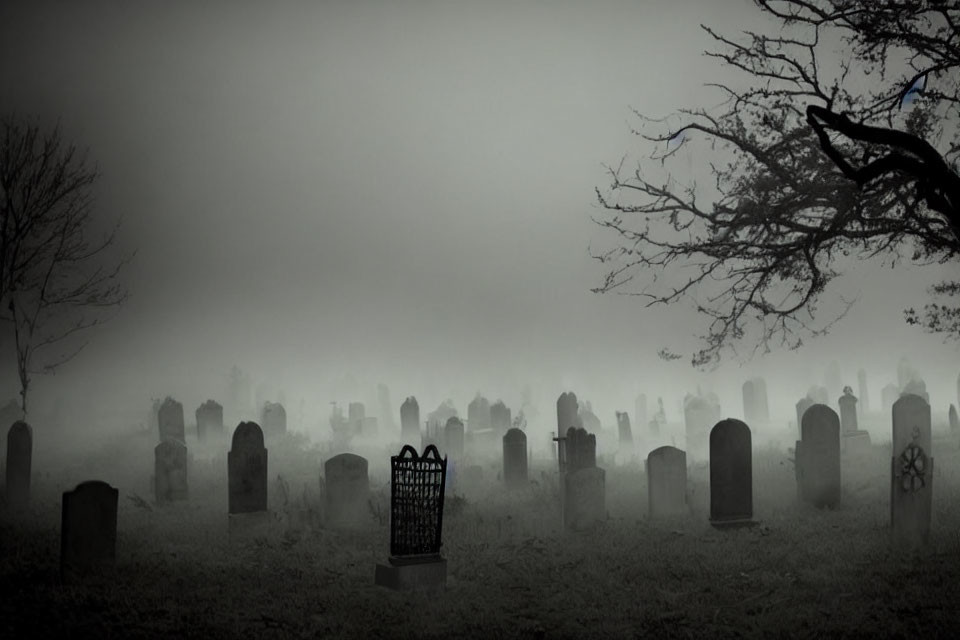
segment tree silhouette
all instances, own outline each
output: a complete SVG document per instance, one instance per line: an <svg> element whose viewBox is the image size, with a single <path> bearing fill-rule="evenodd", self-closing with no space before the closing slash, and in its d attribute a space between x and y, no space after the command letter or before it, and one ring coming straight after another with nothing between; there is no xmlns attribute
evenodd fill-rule
<svg viewBox="0 0 960 640"><path fill-rule="evenodd" d="M954 261L960 253L960 178L957 165L960 94L960 4L954 2L815 0L754 0L759 10L771 19L772 33L745 31L739 41L701 25L720 49L705 54L738 72L730 82L710 84L725 98L717 107L678 110L675 127L634 110L642 125L633 133L662 148L628 175L621 165L609 168L610 188L595 190L604 214L593 220L615 234L612 246L590 253L606 267L603 283L592 290L643 296L649 306L688 302L709 321L701 349L692 355L694 367L717 363L723 352L748 343L755 351L781 345L795 350L807 336L825 334L854 304L838 295L836 306L823 308L826 287L858 259L874 259L889 267L904 259L924 265ZM960 338L960 282L945 281L930 289L934 300L922 312L906 309L906 321L950 338ZM682 152L694 153L711 177L705 186L691 176L680 184L666 167Z"/></svg>

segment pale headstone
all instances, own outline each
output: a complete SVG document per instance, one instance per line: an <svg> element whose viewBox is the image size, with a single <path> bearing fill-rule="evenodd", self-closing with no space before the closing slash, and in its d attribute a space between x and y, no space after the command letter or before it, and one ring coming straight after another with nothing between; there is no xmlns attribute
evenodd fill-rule
<svg viewBox="0 0 960 640"><path fill-rule="evenodd" d="M61 575L64 580L79 579L110 567L114 564L116 556L118 490L101 481L88 481L80 484L72 491L63 492L62 499L61 536Z"/></svg>
<svg viewBox="0 0 960 640"><path fill-rule="evenodd" d="M8 430L7 439L6 464L6 496L9 505L14 508L22 508L29 505L32 462L32 428L25 422L17 419Z"/></svg>
<svg viewBox="0 0 960 640"><path fill-rule="evenodd" d="M263 406L262 416L263 432L270 434L281 434L286 433L287 425L287 418L285 410L281 403L266 402Z"/></svg>
<svg viewBox="0 0 960 640"><path fill-rule="evenodd" d="M464 424L458 417L454 416L449 418L444 427L444 444L446 455L449 459L456 461L462 460L464 453Z"/></svg>
<svg viewBox="0 0 960 640"><path fill-rule="evenodd" d="M630 420L629 416L627 412L621 412L617 411L616 416L618 428L618 442L621 451L632 451L633 447L633 438Z"/></svg>
<svg viewBox="0 0 960 640"><path fill-rule="evenodd" d="M228 453L228 509L230 514L239 514L267 511L267 488L268 452L264 445L264 436L260 426L253 422L241 422L233 433L231 449Z"/></svg>
<svg viewBox="0 0 960 640"><path fill-rule="evenodd" d="M402 404L400 409L401 419L401 436L404 443L412 445L420 442L421 438L419 412L419 407L415 397L409 395Z"/></svg>
<svg viewBox="0 0 960 640"><path fill-rule="evenodd" d="M154 477L155 489L155 500L158 505L173 501L184 500L188 499L187 472L187 448L184 443L174 440L165 440L155 447L155 473Z"/></svg>
<svg viewBox="0 0 960 640"><path fill-rule="evenodd" d="M557 423L558 433L562 434L566 433L569 428L581 428L582 424L579 418L578 412L579 408L576 395L572 392L565 392L560 395L557 401Z"/></svg>
<svg viewBox="0 0 960 640"><path fill-rule="evenodd" d="M710 432L710 523L717 526L732 526L744 524L752 524L752 444L750 428L743 422L735 419L726 419L717 423Z"/></svg>
<svg viewBox="0 0 960 640"><path fill-rule="evenodd" d="M196 422L197 426L198 441L205 442L207 435L212 434L216 437L222 436L224 430L223 407L218 403L213 400L208 400L195 411Z"/></svg>
<svg viewBox="0 0 960 640"><path fill-rule="evenodd" d="M168 396L161 405L158 412L159 438L161 442L165 440L170 439L185 443L184 413L182 404Z"/></svg>
<svg viewBox="0 0 960 640"><path fill-rule="evenodd" d="M562 502L562 515L565 528L577 531L587 529L606 519L605 490L605 470L595 467L581 468L571 472L564 473L562 478L564 494Z"/></svg>
<svg viewBox="0 0 960 640"><path fill-rule="evenodd" d="M332 528L354 528L364 524L370 520L368 462L365 458L355 454L343 453L328 459L324 465L325 487L325 501L327 521Z"/></svg>
<svg viewBox="0 0 960 640"><path fill-rule="evenodd" d="M858 399L852 393L852 388L848 386L843 388L843 395L839 398L838 403L840 411L840 425L844 434L849 434L858 431L857 406Z"/></svg>
<svg viewBox="0 0 960 640"><path fill-rule="evenodd" d="M526 434L518 428L510 428L502 438L503 452L503 477L505 484L509 487L521 487L527 485L528 473L527 440Z"/></svg>
<svg viewBox="0 0 960 640"><path fill-rule="evenodd" d="M802 439L798 448L796 461L798 472L799 491L801 498L817 507L835 508L840 504L841 492L840 420L835 411L826 405L815 404L804 413L801 427Z"/></svg>
<svg viewBox="0 0 960 640"><path fill-rule="evenodd" d="M648 502L650 518L657 518L689 515L687 501L687 469L685 452L672 446L663 446L651 451L647 458Z"/></svg>
<svg viewBox="0 0 960 640"><path fill-rule="evenodd" d="M895 545L902 548L918 548L928 543L931 520L934 461L931 455L931 417L929 403L915 394L902 395L893 406L893 433L891 469L891 510L892 538Z"/></svg>

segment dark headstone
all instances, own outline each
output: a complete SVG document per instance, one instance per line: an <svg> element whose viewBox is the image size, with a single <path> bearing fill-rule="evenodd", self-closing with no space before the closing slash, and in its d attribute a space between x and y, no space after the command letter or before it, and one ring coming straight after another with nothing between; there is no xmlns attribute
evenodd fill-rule
<svg viewBox="0 0 960 640"><path fill-rule="evenodd" d="M451 459L457 461L462 460L464 453L464 424L459 418L454 416L449 418L444 427L444 445L447 456Z"/></svg>
<svg viewBox="0 0 960 640"><path fill-rule="evenodd" d="M512 424L512 411L501 401L499 400L490 406L490 413L491 427L495 430L497 434L502 436L505 432L511 428Z"/></svg>
<svg viewBox="0 0 960 640"><path fill-rule="evenodd" d="M749 524L752 520L752 444L750 428L743 422L733 419L726 419L717 423L710 432L710 524L720 525Z"/></svg>
<svg viewBox="0 0 960 640"><path fill-rule="evenodd" d="M326 497L325 501L327 520L331 528L350 528L360 526L370 520L369 505L369 491L368 462L364 457L344 452L325 461L324 469Z"/></svg>
<svg viewBox="0 0 960 640"><path fill-rule="evenodd" d="M616 414L618 429L618 442L621 450L631 451L633 447L633 438L630 420L628 413L618 411Z"/></svg>
<svg viewBox="0 0 960 640"><path fill-rule="evenodd" d="M187 499L188 495L187 476L187 448L184 443L174 440L165 440L155 447L155 499L158 504Z"/></svg>
<svg viewBox="0 0 960 640"><path fill-rule="evenodd" d="M527 438L524 432L516 428L510 428L502 438L503 450L503 477L505 484L509 487L523 486L527 484L528 473Z"/></svg>
<svg viewBox="0 0 960 640"><path fill-rule="evenodd" d="M840 424L844 434L852 433L858 431L857 406L858 399L853 395L851 387L845 387L843 395L839 398L838 403L840 410Z"/></svg>
<svg viewBox="0 0 960 640"><path fill-rule="evenodd" d="M64 580L79 579L110 567L114 564L116 556L118 490L101 481L88 481L80 484L72 491L63 492L62 499L61 538L61 575Z"/></svg>
<svg viewBox="0 0 960 640"><path fill-rule="evenodd" d="M900 396L893 407L893 433L891 469L891 514L893 543L898 547L912 549L924 546L928 543L931 522L934 461L931 455L931 417L929 404L921 397L911 394Z"/></svg>
<svg viewBox="0 0 960 640"><path fill-rule="evenodd" d="M222 436L224 429L223 406L213 400L208 400L195 411L196 422L197 426L198 441L205 442L208 434L212 434L217 437Z"/></svg>
<svg viewBox="0 0 960 640"><path fill-rule="evenodd" d="M233 433L231 449L228 453L228 483L229 487L228 508L230 514L241 514L267 510L267 488L268 452L264 445L264 436L260 426L253 422L241 422Z"/></svg>
<svg viewBox="0 0 960 640"><path fill-rule="evenodd" d="M596 467L596 435L588 433L584 428L568 428L564 444L565 458L565 472L570 473L586 468Z"/></svg>
<svg viewBox="0 0 960 640"><path fill-rule="evenodd" d="M838 416L829 406L817 404L809 408L803 416L801 429L802 437L796 460L801 498L815 506L835 508L840 504L841 489L840 426Z"/></svg>
<svg viewBox="0 0 960 640"><path fill-rule="evenodd" d="M568 428L574 427L578 428L583 426L578 414L578 403L576 395L572 392L565 392L560 395L557 401L558 434L565 434Z"/></svg>
<svg viewBox="0 0 960 640"><path fill-rule="evenodd" d="M483 431L491 428L490 404L489 401L478 393L476 397L468 404L468 419L467 426L472 431Z"/></svg>
<svg viewBox="0 0 960 640"><path fill-rule="evenodd" d="M685 452L672 446L662 446L650 452L647 458L648 501L649 515L652 518L683 516L688 514L687 494L687 469Z"/></svg>
<svg viewBox="0 0 960 640"><path fill-rule="evenodd" d="M32 461L32 429L25 421L17 420L9 429L7 437L6 466L6 494L9 505L14 508L22 508L29 504Z"/></svg>
<svg viewBox="0 0 960 640"><path fill-rule="evenodd" d="M411 396L405 399L400 408L401 420L401 436L404 443L411 444L419 443L421 439L419 413L419 407L415 397Z"/></svg>
<svg viewBox="0 0 960 640"><path fill-rule="evenodd" d="M168 396L161 405L158 411L159 440L162 441L169 439L185 443L184 413L182 404Z"/></svg>

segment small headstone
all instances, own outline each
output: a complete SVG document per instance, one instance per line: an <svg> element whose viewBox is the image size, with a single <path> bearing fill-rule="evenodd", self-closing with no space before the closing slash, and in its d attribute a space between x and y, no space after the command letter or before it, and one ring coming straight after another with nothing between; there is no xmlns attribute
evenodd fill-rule
<svg viewBox="0 0 960 640"><path fill-rule="evenodd" d="M893 433L891 469L891 515L893 544L900 548L914 549L927 545L931 521L934 461L931 455L931 417L929 404L917 395L909 394L900 397L893 405Z"/></svg>
<svg viewBox="0 0 960 640"><path fill-rule="evenodd" d="M9 429L7 436L6 467L6 496L9 505L14 508L23 508L29 504L32 463L32 428L25 422L21 420L16 420Z"/></svg>
<svg viewBox="0 0 960 640"><path fill-rule="evenodd" d="M584 428L570 428L567 431L564 444L565 464L565 472L570 473L581 469L596 467L596 435L588 433Z"/></svg>
<svg viewBox="0 0 960 640"><path fill-rule="evenodd" d="M327 521L332 528L354 528L362 525L370 520L368 462L365 458L355 454L343 453L328 459L324 465Z"/></svg>
<svg viewBox="0 0 960 640"><path fill-rule="evenodd" d="M649 517L654 518L674 517L688 515L687 494L687 469L685 452L672 446L663 446L651 451L647 458L648 501Z"/></svg>
<svg viewBox="0 0 960 640"><path fill-rule="evenodd" d="M578 428L582 426L578 413L578 403L576 395L572 392L565 392L560 395L557 401L557 407L558 433L562 434L572 427Z"/></svg>
<svg viewBox="0 0 960 640"><path fill-rule="evenodd" d="M115 563L117 527L118 490L101 481L88 481L80 484L72 491L63 492L62 499L61 540L61 575L64 580L81 579L86 576L111 567Z"/></svg>
<svg viewBox="0 0 960 640"><path fill-rule="evenodd" d="M510 428L502 438L503 450L503 480L508 487L518 487L527 485L528 472L527 441L526 434L518 428Z"/></svg>
<svg viewBox="0 0 960 640"><path fill-rule="evenodd" d="M198 441L205 442L208 434L212 434L217 437L221 436L224 430L223 411L223 406L213 400L206 400L195 412L196 421L197 427Z"/></svg>
<svg viewBox="0 0 960 640"><path fill-rule="evenodd" d="M421 441L419 411L419 407L415 397L409 395L402 404L400 409L401 419L401 436L404 443L412 445Z"/></svg>
<svg viewBox="0 0 960 640"><path fill-rule="evenodd" d="M801 427L802 439L797 449L796 461L798 473L799 491L801 498L817 507L835 508L839 505L841 496L840 421L836 413L827 405L817 404L809 408L804 414Z"/></svg>
<svg viewBox="0 0 960 640"><path fill-rule="evenodd" d="M184 443L173 440L166 440L155 446L155 499L157 504L187 499L188 495L187 478L187 448Z"/></svg>
<svg viewBox="0 0 960 640"><path fill-rule="evenodd" d="M274 434L281 434L286 433L287 423L287 418L285 410L281 403L265 402L262 414L263 433Z"/></svg>
<svg viewBox="0 0 960 640"><path fill-rule="evenodd" d="M858 431L857 406L857 399L852 393L852 388L848 386L843 388L843 395L839 398L838 403L840 410L840 423L843 434L848 434Z"/></svg>
<svg viewBox="0 0 960 640"><path fill-rule="evenodd" d="M231 449L228 453L228 484L229 488L228 507L229 514L238 514L267 511L267 486L268 452L264 445L264 436L260 426L253 422L241 422L233 433Z"/></svg>
<svg viewBox="0 0 960 640"><path fill-rule="evenodd" d="M182 404L168 396L161 405L158 411L159 439L160 442L170 439L185 443L184 413Z"/></svg>
<svg viewBox="0 0 960 640"><path fill-rule="evenodd" d="M457 461L462 460L464 453L464 423L456 416L448 418L444 427L444 444L446 452L448 458Z"/></svg>
<svg viewBox="0 0 960 640"><path fill-rule="evenodd" d="M755 524L752 520L752 442L750 429L744 422L734 419L726 419L717 423L710 432L710 518L711 524L718 527L750 525Z"/></svg>
<svg viewBox="0 0 960 640"><path fill-rule="evenodd" d="M587 529L606 519L605 490L605 470L594 466L580 469L569 472L563 474L562 479L564 493L562 503L562 512L564 527L568 529L577 531Z"/></svg>

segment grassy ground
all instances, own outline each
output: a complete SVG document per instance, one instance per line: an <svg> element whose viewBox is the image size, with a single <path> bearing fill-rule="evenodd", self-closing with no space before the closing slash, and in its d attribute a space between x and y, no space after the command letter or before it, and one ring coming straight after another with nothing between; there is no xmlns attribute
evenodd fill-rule
<svg viewBox="0 0 960 640"><path fill-rule="evenodd" d="M707 525L708 488L705 469L690 470L691 517L655 524L646 519L646 479L638 467L607 470L608 520L591 533L562 533L555 475L548 460L531 470L533 482L527 491L506 492L498 487L493 466L484 470L484 482L448 502L443 535L449 585L442 594L395 593L373 585L374 564L386 560L389 536L384 466L372 466L374 490L369 528L356 534L323 529L319 496L320 453L291 443L270 446L271 507L278 515L267 536L231 545L226 534L226 462L221 452L198 455L191 469L191 500L165 509L150 505L151 442L144 440L111 443L73 467L58 460L55 473L40 472L30 512L0 515L0 633L3 638L67 637L304 638L368 637L483 638L512 637L832 637L948 637L960 629L960 453L955 443L935 442L934 516L931 543L922 554L900 554L889 548L889 452L879 445L860 467L845 463L843 506L836 511L819 511L796 503L793 469L786 452L763 448L754 452L754 501L758 528L719 532ZM103 478L120 488L117 565L112 575L79 586L61 585L58 575L60 491L88 478ZM276 474L279 468L287 486L286 497Z"/></svg>

